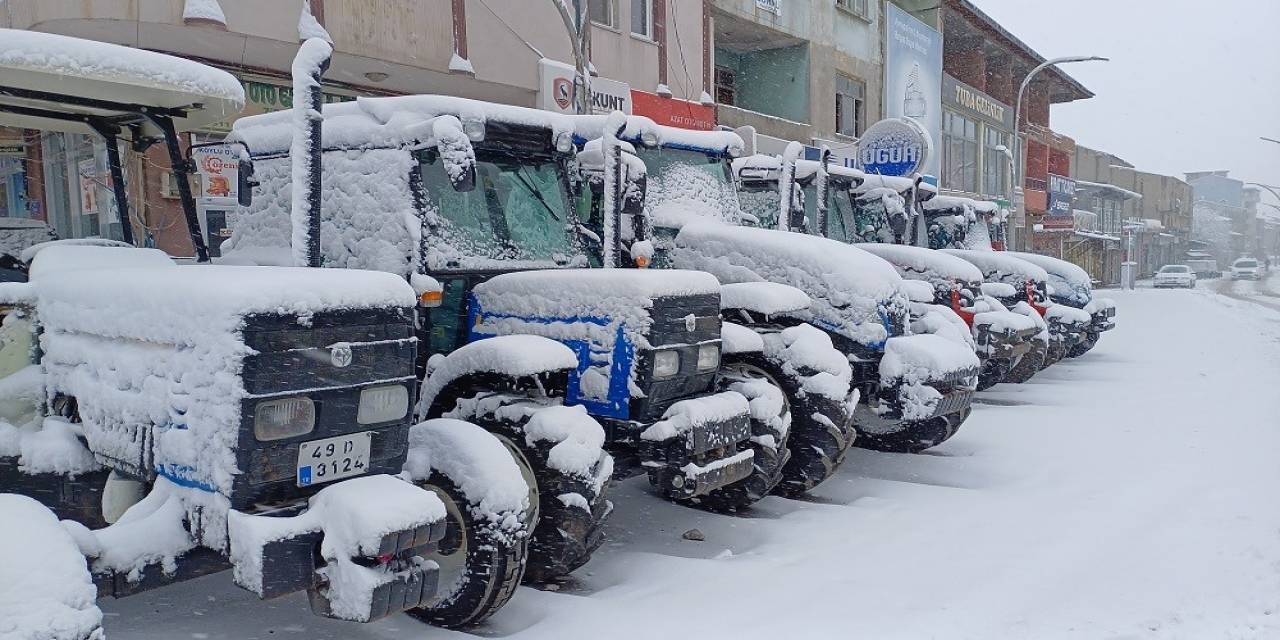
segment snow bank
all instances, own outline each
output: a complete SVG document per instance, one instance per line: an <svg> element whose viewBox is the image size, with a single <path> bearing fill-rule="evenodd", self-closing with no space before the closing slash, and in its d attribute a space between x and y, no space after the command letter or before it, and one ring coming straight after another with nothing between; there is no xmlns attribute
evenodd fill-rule
<svg viewBox="0 0 1280 640"><path fill-rule="evenodd" d="M507 525L519 525L518 515L530 508L529 498L530 490L509 452L496 437L473 423L447 418L438 418L411 427L409 456L404 467L406 472L413 481L427 481L433 470L439 471L459 485L463 493L475 500L474 509L486 521L513 518Z"/></svg>
<svg viewBox="0 0 1280 640"><path fill-rule="evenodd" d="M750 409L747 399L737 392L728 391L708 396L688 399L677 402L668 407L661 419L640 433L641 440L660 442L683 436L695 429L711 423L725 422L741 415L748 414Z"/></svg>
<svg viewBox="0 0 1280 640"><path fill-rule="evenodd" d="M97 591L78 546L50 510L27 496L0 493L0 638L7 640L102 640L102 614L96 605Z"/></svg>
<svg viewBox="0 0 1280 640"><path fill-rule="evenodd" d="M161 476L148 495L132 506L113 524L93 532L81 527L77 528L82 551L93 559L94 573L118 573L135 582L141 579L143 570L149 565L159 565L167 575L177 570L176 558L198 546L195 537L201 535L200 528L206 522L184 498L184 491ZM218 530L204 532L206 540L225 543L228 506L223 500L219 512L207 514L209 528ZM195 533L187 531L188 521ZM220 550L224 545L218 544L212 547Z"/></svg>
<svg viewBox="0 0 1280 640"><path fill-rule="evenodd" d="M773 282L743 282L721 285L721 310L740 309L763 314L767 316L804 310L810 306L811 302L809 296L797 288L784 284Z"/></svg>
<svg viewBox="0 0 1280 640"><path fill-rule="evenodd" d="M887 262L844 243L809 235L765 229L739 227L709 222L701 222L683 227L670 253L673 264L678 267L709 272L724 283L755 282L778 282L800 289L811 298L807 311L794 314L796 318L841 334L860 343L873 344L882 342L889 335L878 313L883 304L906 306L906 300L900 290L901 278Z"/></svg>
<svg viewBox="0 0 1280 640"><path fill-rule="evenodd" d="M577 357L572 350L556 341L539 336L518 334L496 336L464 345L443 358L433 358L432 366L420 394L418 413L424 415L434 402L437 395L455 380L477 373L498 373L514 377L532 376L543 372L577 368Z"/></svg>

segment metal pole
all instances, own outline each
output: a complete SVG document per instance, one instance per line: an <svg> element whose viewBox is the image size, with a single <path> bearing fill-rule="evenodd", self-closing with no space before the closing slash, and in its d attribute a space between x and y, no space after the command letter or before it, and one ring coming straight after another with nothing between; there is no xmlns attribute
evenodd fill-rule
<svg viewBox="0 0 1280 640"><path fill-rule="evenodd" d="M120 131L118 126L93 119L88 122L89 126L105 139L107 156L112 185L118 213L122 224L121 232L123 240L129 244L134 244L134 240L127 191L124 179L117 137Z"/></svg>
<svg viewBox="0 0 1280 640"><path fill-rule="evenodd" d="M1022 209L1022 220L1025 226L1025 204L1014 202L1015 195L1022 191L1025 172L1025 157L1024 144L1021 137L1021 111L1023 98L1026 90L1035 75L1048 68L1060 64L1089 61L1108 61L1110 58L1095 56L1068 56L1048 60L1033 68L1024 78L1020 85L1015 104L1014 152L1016 157L1009 196L1011 203ZM1019 238L1021 244L1025 246L1025 238Z"/></svg>
<svg viewBox="0 0 1280 640"><path fill-rule="evenodd" d="M592 110L592 98L590 84L589 64L584 49L584 40L589 39L582 36L582 30L589 30L588 12L584 9L579 12L579 16L584 19L581 25L577 25L577 20L564 0L552 0L560 14L569 37L575 61L576 74L581 81L580 87L575 83L577 90L577 98L575 102L575 109L578 114L590 114Z"/></svg>
<svg viewBox="0 0 1280 640"><path fill-rule="evenodd" d="M148 111L147 116L163 133L172 168L175 175L175 180L189 233L196 253L197 261L203 263L209 262L209 254L199 224L195 201L190 186L189 178L191 171L190 163L183 156L171 117L154 114Z"/></svg>
<svg viewBox="0 0 1280 640"><path fill-rule="evenodd" d="M313 114L307 118L309 145L308 163L309 167L308 184L308 226L307 249L308 267L318 268L322 266L321 240L322 176L323 143L322 139L323 123L323 92L321 88L321 77L328 68L331 58L326 58L312 76L314 81L311 86L311 95L307 97Z"/></svg>

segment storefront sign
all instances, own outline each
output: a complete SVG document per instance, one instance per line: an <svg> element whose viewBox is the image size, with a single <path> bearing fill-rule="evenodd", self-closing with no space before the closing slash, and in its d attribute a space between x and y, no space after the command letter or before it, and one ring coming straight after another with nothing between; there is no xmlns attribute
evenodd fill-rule
<svg viewBox="0 0 1280 640"><path fill-rule="evenodd" d="M757 8L770 13L776 16L780 17L782 12L781 5L783 0L756 0L756 4Z"/></svg>
<svg viewBox="0 0 1280 640"><path fill-rule="evenodd" d="M1053 174L1047 174L1047 199L1046 214L1043 222L1045 229L1069 229L1074 227L1074 196L1076 188L1076 182L1069 178Z"/></svg>
<svg viewBox="0 0 1280 640"><path fill-rule="evenodd" d="M634 114L648 117L657 124L695 130L713 130L716 123L716 115L713 107L694 102L672 98L666 98L647 92L631 89L631 96Z"/></svg>
<svg viewBox="0 0 1280 640"><path fill-rule="evenodd" d="M238 114L236 118L279 111L293 107L293 88L287 84L276 84L269 82L241 78L246 100L244 109ZM219 133L224 134L230 131L234 119L209 124L199 130L206 133ZM324 95L324 102L330 103L349 101L354 99L354 93L335 93L327 90Z"/></svg>
<svg viewBox="0 0 1280 640"><path fill-rule="evenodd" d="M198 204L210 206L236 206L238 199L239 165L240 145L215 145L192 147L191 154L199 180Z"/></svg>
<svg viewBox="0 0 1280 640"><path fill-rule="evenodd" d="M943 78L943 103L967 116L975 118L1000 127L1006 131L1012 131L1014 115L1012 108L994 99L982 92L944 73Z"/></svg>
<svg viewBox="0 0 1280 640"><path fill-rule="evenodd" d="M26 146L22 143L0 142L0 157L25 157L26 153Z"/></svg>
<svg viewBox="0 0 1280 640"><path fill-rule="evenodd" d="M571 114L575 113L576 71L572 66L556 61L543 58L539 62L539 72L540 80L538 98L538 107L545 110ZM607 114L616 110L630 115L632 111L632 98L629 84L607 78L593 77L591 83L593 114Z"/></svg>
<svg viewBox="0 0 1280 640"><path fill-rule="evenodd" d="M884 93L884 113L886 118L909 117L919 122L932 140L940 140L942 113L941 101L943 44L941 33L891 3L886 3L887 36ZM926 158L920 172L933 177L930 183L936 183L936 176L940 173L938 157Z"/></svg>
<svg viewBox="0 0 1280 640"><path fill-rule="evenodd" d="M891 176L908 176L919 172L929 164L932 144L929 135L918 121L908 118L893 118L879 121L867 129L858 143L858 156L861 168L865 173Z"/></svg>

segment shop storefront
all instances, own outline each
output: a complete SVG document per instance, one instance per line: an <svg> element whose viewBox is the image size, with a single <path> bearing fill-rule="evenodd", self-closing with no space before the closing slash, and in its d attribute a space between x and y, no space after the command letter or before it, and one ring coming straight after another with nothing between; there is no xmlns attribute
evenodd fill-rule
<svg viewBox="0 0 1280 640"><path fill-rule="evenodd" d="M941 156L941 187L955 193L978 199L990 200L1007 197L1009 192L1014 113L1012 108L949 75L943 74L943 117L941 143L939 151Z"/></svg>

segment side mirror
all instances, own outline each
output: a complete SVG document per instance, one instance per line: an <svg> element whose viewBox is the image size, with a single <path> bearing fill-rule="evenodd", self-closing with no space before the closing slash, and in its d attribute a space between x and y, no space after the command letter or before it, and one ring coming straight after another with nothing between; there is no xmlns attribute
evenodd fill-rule
<svg viewBox="0 0 1280 640"><path fill-rule="evenodd" d="M623 215L640 216L643 212L643 207L647 190L647 175L642 175L635 179L628 182L628 187L624 193L621 211Z"/></svg>
<svg viewBox="0 0 1280 640"><path fill-rule="evenodd" d="M469 192L475 190L477 174L475 154L470 137L466 134L460 121L454 115L437 116L431 121L432 133L446 173L454 190L460 192Z"/></svg>
<svg viewBox="0 0 1280 640"><path fill-rule="evenodd" d="M252 161L243 157L239 162L239 166L237 182L237 200L240 207L249 207L252 203L252 189L260 184L254 178L254 165Z"/></svg>
<svg viewBox="0 0 1280 640"><path fill-rule="evenodd" d="M445 169L449 176L451 184L454 190L458 192L469 192L475 190L476 186L477 171L474 159L469 162L463 163L451 163L446 156L445 163Z"/></svg>

